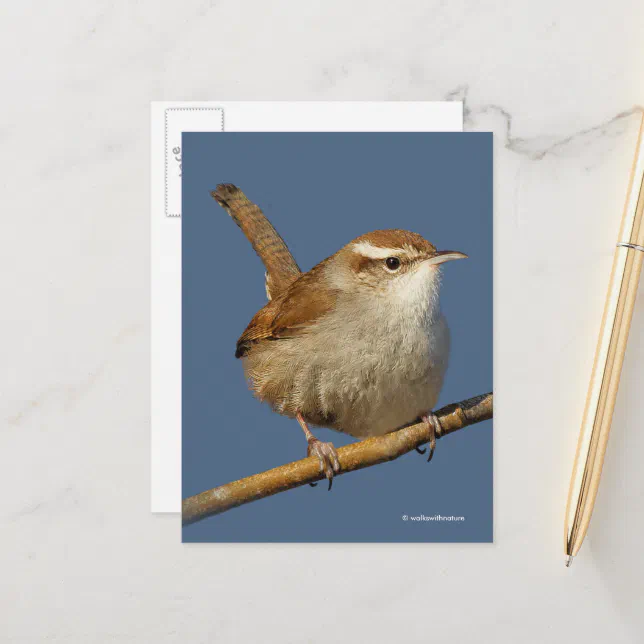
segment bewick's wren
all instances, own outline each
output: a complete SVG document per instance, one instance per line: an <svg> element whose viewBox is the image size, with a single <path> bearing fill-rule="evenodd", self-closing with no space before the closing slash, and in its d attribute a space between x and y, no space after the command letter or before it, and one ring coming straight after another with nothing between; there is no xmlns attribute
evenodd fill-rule
<svg viewBox="0 0 644 644"><path fill-rule="evenodd" d="M380 230L362 235L302 275L287 246L256 205L249 201L240 189L230 184L222 184L211 194L242 229L265 264L268 303L257 312L237 342L236 357L243 359L245 373L256 396L281 414L297 419L306 434L309 455L317 456L331 488L333 475L340 467L334 446L314 438L306 423L332 428L359 438L384 434L422 417L431 430L430 459L433 452L438 420L431 412L441 390L449 353L449 329L439 306L440 264L467 256L457 251L439 251L420 235L404 230Z"/></svg>

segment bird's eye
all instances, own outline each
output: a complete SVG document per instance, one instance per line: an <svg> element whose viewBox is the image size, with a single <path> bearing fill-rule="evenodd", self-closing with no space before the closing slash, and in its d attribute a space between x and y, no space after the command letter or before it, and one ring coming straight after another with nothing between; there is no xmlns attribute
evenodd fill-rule
<svg viewBox="0 0 644 644"><path fill-rule="evenodd" d="M397 257L388 257L385 261L386 267L391 271L396 271L400 268L401 262L400 264L400 259Z"/></svg>

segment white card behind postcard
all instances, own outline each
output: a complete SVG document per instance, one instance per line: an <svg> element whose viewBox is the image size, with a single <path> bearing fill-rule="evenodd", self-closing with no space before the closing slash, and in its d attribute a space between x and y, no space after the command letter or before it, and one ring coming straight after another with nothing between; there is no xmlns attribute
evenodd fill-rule
<svg viewBox="0 0 644 644"><path fill-rule="evenodd" d="M360 132L461 132L464 112L459 102L153 102L151 106L151 485L151 511L156 512L180 512L181 508L181 169L181 132L203 131L274 132Z"/></svg>

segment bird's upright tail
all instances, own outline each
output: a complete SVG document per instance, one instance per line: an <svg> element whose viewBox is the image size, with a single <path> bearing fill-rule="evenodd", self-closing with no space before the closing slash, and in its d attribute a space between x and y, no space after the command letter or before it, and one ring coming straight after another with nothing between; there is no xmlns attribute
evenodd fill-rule
<svg viewBox="0 0 644 644"><path fill-rule="evenodd" d="M301 272L293 256L282 238L257 205L250 201L240 189L232 184L219 184L215 190L211 192L211 196L222 206L241 229L262 261L266 269L266 292L269 300L275 297L297 279Z"/></svg>

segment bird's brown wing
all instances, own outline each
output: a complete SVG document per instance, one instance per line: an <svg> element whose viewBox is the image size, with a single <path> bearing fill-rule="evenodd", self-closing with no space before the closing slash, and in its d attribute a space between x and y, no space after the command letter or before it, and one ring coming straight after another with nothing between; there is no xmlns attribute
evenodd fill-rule
<svg viewBox="0 0 644 644"><path fill-rule="evenodd" d="M242 357L248 354L257 343L291 338L306 332L334 306L337 295L335 291L321 286L318 273L323 269L324 262L307 273L302 275L284 292L261 309L253 318L237 342L236 357Z"/></svg>
<svg viewBox="0 0 644 644"><path fill-rule="evenodd" d="M302 273L284 241L257 205L250 201L240 189L232 184L220 184L210 195L222 206L241 229L262 261L266 269L266 292L269 300L273 299L285 291Z"/></svg>

